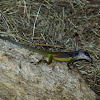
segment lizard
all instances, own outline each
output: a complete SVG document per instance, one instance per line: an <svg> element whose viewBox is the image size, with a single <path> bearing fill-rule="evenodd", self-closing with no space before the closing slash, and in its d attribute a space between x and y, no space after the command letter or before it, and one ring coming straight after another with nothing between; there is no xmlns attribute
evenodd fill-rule
<svg viewBox="0 0 100 100"><path fill-rule="evenodd" d="M48 64L49 64L53 61L52 60L62 61L66 61L69 69L71 69L70 66L70 64L72 64L77 61L84 60L89 62L92 63L92 59L87 51L81 50L72 51L60 52L54 52L38 49L33 47L29 45L19 43L13 40L6 37L0 36L0 39L9 41L10 42L14 44L27 49L33 52L36 52L40 54L49 58L48 61L46 60L41 59L39 62L43 61L44 62Z"/></svg>

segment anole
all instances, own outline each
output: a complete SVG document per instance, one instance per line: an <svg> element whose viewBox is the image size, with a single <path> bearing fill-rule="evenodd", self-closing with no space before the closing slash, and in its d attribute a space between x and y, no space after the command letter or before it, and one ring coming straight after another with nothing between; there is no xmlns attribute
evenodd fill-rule
<svg viewBox="0 0 100 100"><path fill-rule="evenodd" d="M48 61L41 59L43 60L39 60L44 62L48 64L49 64L53 61L51 60L65 61L66 61L69 68L70 68L70 64L72 64L77 61L80 60L85 60L91 63L92 61L92 59L87 51L79 50L75 51L61 52L51 52L43 50L38 49L28 45L19 43L16 42L11 39L8 39L10 38L0 36L0 39L7 40L10 42L11 42L16 45L20 46L34 52L36 52L40 54L49 58L49 60Z"/></svg>

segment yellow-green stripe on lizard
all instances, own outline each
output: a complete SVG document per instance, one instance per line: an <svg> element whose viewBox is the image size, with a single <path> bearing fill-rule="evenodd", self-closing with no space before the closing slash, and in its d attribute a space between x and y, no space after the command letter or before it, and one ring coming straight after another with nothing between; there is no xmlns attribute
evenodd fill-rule
<svg viewBox="0 0 100 100"><path fill-rule="evenodd" d="M4 37L0 36L0 39L7 40L10 42L12 42L14 44L22 47L30 50L31 51L36 52L40 54L49 58L49 60L48 61L41 59L43 60L39 60L49 64L53 61L51 60L65 61L67 62L69 68L71 67L69 65L76 61L81 60L85 60L89 62L92 62L92 58L90 56L88 52L81 50L74 51L62 52L51 52L43 50L38 49L31 46L25 44L21 44L14 41L6 37Z"/></svg>

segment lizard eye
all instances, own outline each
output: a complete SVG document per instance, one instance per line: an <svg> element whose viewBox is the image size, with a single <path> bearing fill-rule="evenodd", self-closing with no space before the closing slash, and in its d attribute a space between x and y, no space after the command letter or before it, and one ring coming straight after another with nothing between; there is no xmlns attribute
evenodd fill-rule
<svg viewBox="0 0 100 100"><path fill-rule="evenodd" d="M86 56L90 56L89 55L86 51L85 54Z"/></svg>
<svg viewBox="0 0 100 100"><path fill-rule="evenodd" d="M79 53L77 51L74 56L78 56Z"/></svg>

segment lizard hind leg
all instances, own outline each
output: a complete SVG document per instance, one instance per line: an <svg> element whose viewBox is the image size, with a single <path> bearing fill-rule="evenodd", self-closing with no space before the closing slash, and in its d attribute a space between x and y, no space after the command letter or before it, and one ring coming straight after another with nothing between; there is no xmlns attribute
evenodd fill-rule
<svg viewBox="0 0 100 100"><path fill-rule="evenodd" d="M48 61L43 59L39 60L39 62L37 63L43 62L49 64L51 63L53 59L53 55L50 55Z"/></svg>

